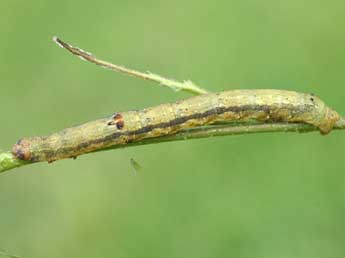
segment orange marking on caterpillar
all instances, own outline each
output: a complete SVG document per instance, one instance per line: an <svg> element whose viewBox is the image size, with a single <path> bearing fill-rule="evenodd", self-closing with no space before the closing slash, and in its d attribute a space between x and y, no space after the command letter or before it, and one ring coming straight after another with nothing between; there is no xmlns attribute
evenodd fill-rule
<svg viewBox="0 0 345 258"><path fill-rule="evenodd" d="M113 115L113 121L111 121L107 124L110 125L116 125L117 129L121 130L124 126L123 116L119 113L117 113Z"/></svg>

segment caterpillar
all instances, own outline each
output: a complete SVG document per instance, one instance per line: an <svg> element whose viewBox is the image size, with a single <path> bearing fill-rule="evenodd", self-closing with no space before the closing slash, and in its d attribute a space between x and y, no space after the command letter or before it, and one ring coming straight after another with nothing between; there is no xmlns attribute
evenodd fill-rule
<svg viewBox="0 0 345 258"><path fill-rule="evenodd" d="M63 130L48 136L24 138L19 140L12 148L12 153L21 160L29 160L34 162L43 161L51 162L57 160L67 158L75 158L80 155L116 145L122 145L148 138L170 135L186 129L210 124L220 121L237 121L256 120L262 122L295 122L306 123L317 127L322 135L330 132L335 124L339 119L338 113L327 106L324 102L314 95L283 90L264 90L236 90L205 94L189 98L172 103L163 104L145 109L122 112L118 112L110 116Z"/></svg>

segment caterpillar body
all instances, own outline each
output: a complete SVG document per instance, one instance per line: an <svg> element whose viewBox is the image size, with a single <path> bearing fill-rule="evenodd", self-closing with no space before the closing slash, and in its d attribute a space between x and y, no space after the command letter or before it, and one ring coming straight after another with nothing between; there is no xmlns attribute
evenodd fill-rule
<svg viewBox="0 0 345 258"><path fill-rule="evenodd" d="M174 103L162 104L157 106L135 111L119 112L112 116L66 129L48 136L24 138L18 141L12 149L13 154L20 159L34 161L53 161L66 158L74 158L80 155L116 145L122 145L148 138L156 137L173 134L185 129L211 124L218 121L243 121L252 119L263 122L298 122L310 124L316 126L323 135L330 132L335 124L339 119L338 113L329 108L323 101L311 94L300 93L292 91L280 90L233 90L217 93L205 94L178 101Z"/></svg>

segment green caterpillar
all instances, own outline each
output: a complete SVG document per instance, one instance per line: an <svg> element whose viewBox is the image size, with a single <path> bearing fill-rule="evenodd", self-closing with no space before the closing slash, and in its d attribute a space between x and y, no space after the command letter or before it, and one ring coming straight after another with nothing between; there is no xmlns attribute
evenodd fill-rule
<svg viewBox="0 0 345 258"><path fill-rule="evenodd" d="M116 145L122 145L148 138L170 135L185 129L211 124L220 121L243 121L252 119L263 122L298 122L310 124L316 126L323 135L330 132L335 124L339 119L338 113L329 108L325 103L314 95L282 90L234 90L217 93L206 94L170 103L135 111L119 112L109 117L90 122L42 137L23 138L14 145L12 151L15 156L22 160L41 161L53 161L66 158L74 158L80 155Z"/></svg>

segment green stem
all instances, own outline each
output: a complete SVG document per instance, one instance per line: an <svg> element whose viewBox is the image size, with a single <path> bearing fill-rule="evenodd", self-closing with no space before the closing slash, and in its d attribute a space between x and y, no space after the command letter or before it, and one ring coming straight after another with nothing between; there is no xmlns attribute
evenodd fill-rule
<svg viewBox="0 0 345 258"><path fill-rule="evenodd" d="M26 161L20 160L13 156L14 155L10 152L3 152L1 153L0 154L0 172L2 172L18 167L32 163L30 161Z"/></svg>
<svg viewBox="0 0 345 258"><path fill-rule="evenodd" d="M186 80L182 82L179 82L175 80L166 78L156 74L149 72L142 72L127 68L123 66L118 65L99 59L92 54L86 51L79 48L73 46L67 43L55 36L54 35L53 40L56 44L65 49L74 55L82 59L82 60L90 62L99 66L103 68L129 75L138 78L155 82L161 85L166 86L175 91L185 91L191 93L195 95L204 94L208 92L207 90L203 89L196 85L190 80Z"/></svg>

